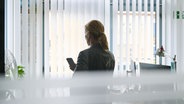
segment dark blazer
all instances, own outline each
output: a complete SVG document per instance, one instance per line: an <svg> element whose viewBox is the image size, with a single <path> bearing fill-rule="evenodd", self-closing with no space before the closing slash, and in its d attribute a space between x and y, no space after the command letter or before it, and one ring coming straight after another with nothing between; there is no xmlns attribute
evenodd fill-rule
<svg viewBox="0 0 184 104"><path fill-rule="evenodd" d="M114 55L109 51L104 51L100 44L98 43L96 44L95 44L89 48L80 52L78 58L76 68L75 67L74 71L112 71L114 70L115 62Z"/></svg>

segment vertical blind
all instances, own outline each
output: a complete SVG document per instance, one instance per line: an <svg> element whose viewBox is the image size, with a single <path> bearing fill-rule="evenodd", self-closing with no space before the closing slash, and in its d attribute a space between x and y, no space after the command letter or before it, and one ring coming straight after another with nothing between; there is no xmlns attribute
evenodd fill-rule
<svg viewBox="0 0 184 104"><path fill-rule="evenodd" d="M6 5L7 18L6 25L7 23L6 32L7 30L6 39L6 48L10 50L14 55L18 65L22 65L25 66L26 72L31 76L35 75L39 76L43 73L47 76L56 76L67 77L72 75L72 71L70 70L66 60L67 57L72 57L76 63L78 54L82 49L88 48L84 36L84 27L86 23L93 19L98 19L104 24L106 33L111 51L114 53L116 60L116 65L115 70L129 70L130 61L132 60L139 62L155 63L159 63L159 59L155 55L156 49L162 44L171 55L177 53L171 49L175 49L176 38L174 34L177 28L173 25L176 21L172 18L173 12L175 9L176 0L7 0ZM164 64L168 64L170 61L169 57L162 60Z"/></svg>
<svg viewBox="0 0 184 104"><path fill-rule="evenodd" d="M105 24L105 9L104 0L90 0L92 1L86 0L55 0L49 1L49 0L44 3L49 5L45 5L45 12L44 17L48 18L48 21L45 21L45 28L49 28L44 31L48 35L44 35L47 36L49 40L49 45L47 41L47 45L46 47L49 49L44 51L46 52L45 56L49 59L43 61L49 66L45 67L45 69L53 75L57 74L58 75L63 77L64 76L65 78L65 75L70 76L72 73L66 60L67 57L72 57L76 63L77 57L79 52L84 49L88 47L87 46L84 36L85 36L84 27L86 23L93 19L97 19L101 21L101 22ZM48 32L45 31L50 31Z"/></svg>
<svg viewBox="0 0 184 104"><path fill-rule="evenodd" d="M131 60L139 62L156 63L154 53L156 46L154 46L156 41L155 42L156 36L155 38L156 32L155 26L158 22L159 25L159 21L156 21L156 6L154 5L159 5L159 2L156 2L156 0L122 0L116 1L118 0L113 0L113 10L114 8L113 15L113 32L114 40L112 44L114 44L113 47L113 51L116 56L116 60L117 64L118 64L117 69L124 70L124 69L128 70L130 69L129 67ZM159 27L158 30L156 31L159 31ZM159 34L158 37L156 38L159 38Z"/></svg>

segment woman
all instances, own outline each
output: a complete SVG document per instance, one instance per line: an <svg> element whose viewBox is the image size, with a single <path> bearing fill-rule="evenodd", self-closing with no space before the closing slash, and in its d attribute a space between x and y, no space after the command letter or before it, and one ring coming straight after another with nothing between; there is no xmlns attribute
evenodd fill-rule
<svg viewBox="0 0 184 104"><path fill-rule="evenodd" d="M109 50L108 44L106 36L104 32L104 27L102 23L100 21L96 20L92 20L87 24L85 26L85 36L87 43L87 44L91 47L80 52L78 57L77 64L74 66L70 66L70 69L74 71L74 72L83 71L113 71L115 65L115 61L114 56Z"/></svg>

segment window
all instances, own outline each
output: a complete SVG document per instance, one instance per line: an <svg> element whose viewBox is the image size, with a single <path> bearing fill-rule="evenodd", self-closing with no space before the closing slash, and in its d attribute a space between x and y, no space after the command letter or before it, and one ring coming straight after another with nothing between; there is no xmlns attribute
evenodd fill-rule
<svg viewBox="0 0 184 104"><path fill-rule="evenodd" d="M6 48L10 50L15 56L18 65L20 64L26 67L26 71L31 75L39 75L43 73L47 76L51 76L70 77L72 74L66 61L66 57L72 57L76 61L79 52L87 47L84 36L84 25L89 21L93 19L98 19L104 24L106 33L111 51L115 54L116 60L116 71L121 70L128 70L131 59L138 62L159 63L159 58L154 55L155 51L160 45L164 45L169 52L176 45L172 45L168 42L163 40L173 40L177 39L172 34L174 31L171 27L173 20L164 15L172 15L172 11L166 9L165 4L169 7L173 6L172 2L168 2L167 0L17 0L15 1L6 1L6 14L7 18L6 25L7 25L6 32ZM166 64L170 61L165 57L163 64ZM173 55L175 52L171 52Z"/></svg>
<svg viewBox="0 0 184 104"><path fill-rule="evenodd" d="M113 35L114 41L110 44L113 44L113 50L116 56L116 61L118 65L117 68L119 70L125 70L123 69L129 70L129 67L131 60L139 62L154 63L152 64L156 63L156 58L154 54L156 49L156 21L157 23L156 19L156 4L155 0L146 0L142 1L138 0L119 0L118 2L114 1L112 2L113 4L113 8L114 12L112 18L113 16Z"/></svg>

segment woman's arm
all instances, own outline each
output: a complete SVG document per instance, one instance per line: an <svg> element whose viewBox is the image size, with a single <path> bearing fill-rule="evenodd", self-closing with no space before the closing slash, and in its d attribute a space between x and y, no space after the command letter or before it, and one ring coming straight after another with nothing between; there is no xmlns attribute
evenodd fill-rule
<svg viewBox="0 0 184 104"><path fill-rule="evenodd" d="M84 52L86 51L81 51L83 52L80 52L78 57L76 66L74 70L75 71L84 71L88 70L88 60L87 53Z"/></svg>

